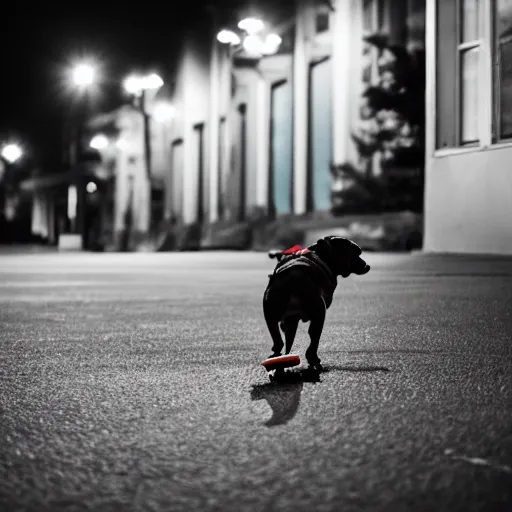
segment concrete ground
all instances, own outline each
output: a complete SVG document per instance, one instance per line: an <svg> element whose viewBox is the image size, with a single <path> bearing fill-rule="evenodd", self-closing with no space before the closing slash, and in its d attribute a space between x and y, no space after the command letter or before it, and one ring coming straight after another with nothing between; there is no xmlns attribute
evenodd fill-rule
<svg viewBox="0 0 512 512"><path fill-rule="evenodd" d="M169 511L373 511L512 510L512 258L441 256L367 253L372 269L366 276L341 279L326 324L319 353L327 369L318 382L310 382L300 367L286 384L272 385L260 363L269 353L271 344L262 315L262 295L274 263L261 253L58 254L13 254L0 254L0 511L118 510ZM294 350L303 355L307 346L306 326L302 323Z"/></svg>

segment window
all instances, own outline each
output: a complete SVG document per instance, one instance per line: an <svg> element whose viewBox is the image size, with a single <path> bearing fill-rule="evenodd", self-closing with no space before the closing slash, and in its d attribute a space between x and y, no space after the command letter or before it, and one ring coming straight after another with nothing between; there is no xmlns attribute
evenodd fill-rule
<svg viewBox="0 0 512 512"><path fill-rule="evenodd" d="M217 193L218 199L217 206L218 208L217 213L219 219L223 219L225 212L225 195L224 186L225 174L228 164L227 160L228 146L227 123L225 117L221 117L219 121L218 144L218 159L217 166L218 164L217 179Z"/></svg>
<svg viewBox="0 0 512 512"><path fill-rule="evenodd" d="M494 81L494 102L493 141L498 141L512 138L512 0L495 0L493 3L494 24L493 28L494 42L494 60L495 64Z"/></svg>
<svg viewBox="0 0 512 512"><path fill-rule="evenodd" d="M436 5L436 149L472 146L483 146L493 143L512 142L512 0L437 0Z"/></svg>
<svg viewBox="0 0 512 512"><path fill-rule="evenodd" d="M459 121L459 138L461 145L478 143L479 139L478 130L479 121L478 116L478 90L480 46L479 15L479 0L461 0L460 5L459 40L458 49L460 96Z"/></svg>
<svg viewBox="0 0 512 512"><path fill-rule="evenodd" d="M330 24L330 15L333 8L332 7L333 3L332 0L317 0L315 3L315 33L320 34L328 31Z"/></svg>
<svg viewBox="0 0 512 512"><path fill-rule="evenodd" d="M195 152L194 150L193 154L195 159L195 166L197 174L197 200L196 221L201 224L205 221L206 204L205 197L205 192L208 193L205 184L204 153L204 123L200 123L193 126Z"/></svg>
<svg viewBox="0 0 512 512"><path fill-rule="evenodd" d="M324 10L316 13L316 33L320 33L325 32L330 29L329 28L329 12Z"/></svg>

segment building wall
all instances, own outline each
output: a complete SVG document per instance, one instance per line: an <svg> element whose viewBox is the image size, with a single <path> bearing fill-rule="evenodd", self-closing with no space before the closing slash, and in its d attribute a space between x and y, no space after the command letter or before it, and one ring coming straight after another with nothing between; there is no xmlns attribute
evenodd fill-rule
<svg viewBox="0 0 512 512"><path fill-rule="evenodd" d="M512 148L499 148L493 150L470 152L462 154L429 159L426 179L425 232L424 250L434 252L455 252L512 254L512 181L510 173L510 162L512 158Z"/></svg>
<svg viewBox="0 0 512 512"><path fill-rule="evenodd" d="M166 114L166 117L159 117L157 109L163 104L167 106L171 105L169 96L167 91L159 91L148 106L150 138L151 144L151 176L153 185L158 188L164 187L165 181L170 171L170 151L171 145L172 125L174 121L174 114Z"/></svg>
<svg viewBox="0 0 512 512"><path fill-rule="evenodd" d="M183 140L183 164L181 170L171 168L167 179L166 212L169 217L177 200L172 175L183 185L184 223L190 224L196 221L198 186L193 126L200 122L205 122L205 141L204 148L206 220L210 222L221 220L235 222L240 219L241 187L245 186L245 212L248 217L256 208L269 212L269 184L272 180L271 131L272 87L285 80L292 86L292 107L289 114L293 134L291 167L289 175L292 214L301 214L318 209L329 211L330 163L339 165L348 161L357 162L356 148L350 137L359 115L359 103L362 90L362 58L363 10L361 0L333 0L334 12L324 5L329 19L329 30L320 31L317 26L318 3L313 0L300 0L297 4L294 32L294 48L292 52L263 58L253 67L232 66L228 49L215 40L215 31L190 33L185 41L176 71L176 87L172 100L177 113L171 132L171 141ZM387 11L386 25L397 42L406 43L400 30L405 27L404 12L421 11L421 0L382 1L382 10ZM243 184L241 164L242 155L239 107L246 105L246 152L245 185ZM421 15L410 19L411 33L420 35ZM318 143L311 163L311 123L316 119L316 130L313 136ZM311 181L326 189L316 195L322 199L321 204L314 201L315 193L311 191ZM313 64L327 72L320 81L311 76ZM310 114L323 105L326 118L325 124ZM311 81L317 85L316 97L312 97ZM309 174L314 166L315 180ZM329 94L331 98L326 105L325 99ZM232 91L232 76L236 84ZM221 118L226 121L221 130ZM319 144L329 138L329 143Z"/></svg>
<svg viewBox="0 0 512 512"><path fill-rule="evenodd" d="M436 89L442 77L436 70L436 54L438 50L446 52L447 41L436 42L436 33L443 37L436 24L436 0L428 0L427 5L427 42L426 131L427 135L426 154L425 227L424 250L428 252L447 252L512 254L512 181L510 171L512 148L510 144L492 144L490 131L491 103L491 67L489 47L483 46L481 53L483 57L479 76L484 78L480 83L476 100L480 106L479 115L490 120L479 124L480 143L474 147L450 147L436 150L436 127L443 114L441 110L436 110ZM485 28L487 0L485 0L480 11L480 26Z"/></svg>
<svg viewBox="0 0 512 512"><path fill-rule="evenodd" d="M197 193L199 184L198 165L197 125L204 124L203 133L203 149L202 154L204 175L203 188L203 201L205 212L209 212L210 194L209 160L210 122L209 109L210 87L208 47L200 37L190 37L185 39L183 49L177 70L175 91L171 99L175 112L175 116L170 133L170 142L183 140L183 169L179 171L182 177L183 207L181 218L186 225L197 221L198 203ZM167 217L171 216L173 196L171 192L172 186L172 172L176 171L170 167L166 181L165 209Z"/></svg>
<svg viewBox="0 0 512 512"><path fill-rule="evenodd" d="M289 104L289 110L288 114L274 104L273 91L276 86L285 85L289 95L293 95L293 60L291 54L283 54L269 57L260 61L258 68L261 75L257 90L258 98L258 112L260 116L258 126L258 139L259 147L257 152L258 162L258 179L257 205L267 212L276 206L273 202L276 195L291 195L295 173L293 155L291 161L286 161L287 148L283 147L287 142L280 137L280 127L276 128L275 124L280 122L275 117L277 108L283 123L288 115L293 137L293 99L286 98L283 108L287 109ZM289 176L285 191L272 190L272 183L283 182L276 174L278 170L274 168L276 161L284 165L289 165L290 169L282 169L285 175ZM281 152L281 156L276 154L276 150Z"/></svg>

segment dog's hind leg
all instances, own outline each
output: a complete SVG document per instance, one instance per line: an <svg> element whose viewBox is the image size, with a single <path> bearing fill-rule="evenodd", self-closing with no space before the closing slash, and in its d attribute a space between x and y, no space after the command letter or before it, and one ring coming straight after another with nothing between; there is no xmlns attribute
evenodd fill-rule
<svg viewBox="0 0 512 512"><path fill-rule="evenodd" d="M264 315L267 326L273 342L272 351L273 352L270 357L276 357L281 355L284 345L279 328L279 315L276 311L272 301L268 300L264 300L263 305Z"/></svg>
<svg viewBox="0 0 512 512"><path fill-rule="evenodd" d="M281 328L285 334L286 352L284 352L288 355L292 348L298 327L299 319L298 317L288 317L285 321L281 322Z"/></svg>
<svg viewBox="0 0 512 512"><path fill-rule="evenodd" d="M323 298L319 297L310 305L311 309L311 322L308 331L310 338L310 344L306 352L306 358L310 366L314 368L321 368L320 361L317 353L320 339L323 330L326 313L326 307Z"/></svg>

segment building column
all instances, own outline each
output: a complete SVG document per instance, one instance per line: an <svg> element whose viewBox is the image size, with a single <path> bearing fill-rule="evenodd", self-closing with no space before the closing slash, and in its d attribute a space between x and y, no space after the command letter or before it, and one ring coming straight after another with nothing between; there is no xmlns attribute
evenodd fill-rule
<svg viewBox="0 0 512 512"><path fill-rule="evenodd" d="M270 110L269 85L263 77L258 77L256 92L257 116L257 183L256 202L257 206L267 209L268 205L269 154L270 134Z"/></svg>
<svg viewBox="0 0 512 512"><path fill-rule="evenodd" d="M423 251L428 252L435 248L437 239L435 230L436 226L434 209L436 204L435 196L436 192L435 187L432 183L431 176L436 146L437 111L436 104L437 100L436 95L436 64L437 42L436 32L437 32L437 4L436 0L426 0L425 28L426 74L425 97L425 163L424 178L425 182L424 197L424 228Z"/></svg>
<svg viewBox="0 0 512 512"><path fill-rule="evenodd" d="M219 93L220 109L219 114L223 119L222 137L217 140L219 151L219 180L217 184L218 194L218 212L219 220L226 220L229 215L227 196L227 190L231 164L231 144L233 116L232 111L233 106L231 90L232 86L233 60L232 49L228 46L223 46L218 48L220 56L219 60L220 86Z"/></svg>
<svg viewBox="0 0 512 512"><path fill-rule="evenodd" d="M362 3L358 0L337 0L334 5L335 9L331 16L332 58L333 103L332 107L333 145L333 165L340 165L347 162L357 162L357 148L352 140L351 135L359 116L359 101L362 90L361 62L362 58Z"/></svg>
<svg viewBox="0 0 512 512"><path fill-rule="evenodd" d="M219 152L219 133L220 111L220 83L221 79L219 61L219 45L215 37L212 44L210 60L210 92L209 133L209 161L208 165L209 171L209 209L208 220L212 223L218 221L218 186L219 164L220 155Z"/></svg>
<svg viewBox="0 0 512 512"><path fill-rule="evenodd" d="M294 122L293 131L294 135L293 174L293 212L298 215L306 212L308 160L308 72L309 56L308 45L309 25L311 21L308 17L310 13L310 0L299 0L297 4L293 68L293 108Z"/></svg>

